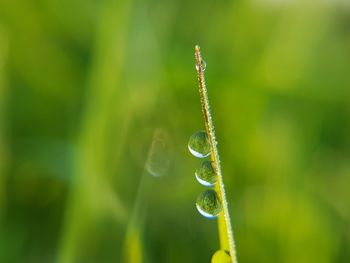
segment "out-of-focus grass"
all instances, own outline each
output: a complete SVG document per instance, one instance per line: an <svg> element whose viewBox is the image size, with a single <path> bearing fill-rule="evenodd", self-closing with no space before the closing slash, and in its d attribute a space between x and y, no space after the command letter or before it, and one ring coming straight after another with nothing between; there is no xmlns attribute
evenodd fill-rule
<svg viewBox="0 0 350 263"><path fill-rule="evenodd" d="M188 136L202 128L192 47L198 43L205 50L207 66L206 75L215 121L227 191L235 232L239 262L347 262L350 258L350 218L348 186L350 182L350 34L350 8L339 0L307 3L298 1L236 1L232 2L188 1L38 1L0 0L0 262L122 262L130 246L140 251L138 260L148 262L207 262L218 247L216 222L201 217L195 209L195 198L202 188L195 182L194 171L197 162L187 153ZM158 178L143 173L154 131L159 127L165 131L173 145L168 173ZM142 174L148 178L147 205L136 228L130 226Z"/></svg>
<svg viewBox="0 0 350 263"><path fill-rule="evenodd" d="M5 174L7 167L8 159L7 144L6 140L7 134L6 127L7 129L6 108L6 98L7 94L6 90L5 69L5 62L7 57L8 47L8 37L6 32L0 23L0 174ZM2 215L4 207L6 193L5 182L5 176L0 176L0 216ZM0 220L1 223L1 217Z"/></svg>
<svg viewBox="0 0 350 263"><path fill-rule="evenodd" d="M128 121L127 115L125 119L115 118L122 108L114 106L121 101L117 95L124 93L118 87L120 83L120 72L125 60L126 41L122 38L127 34L130 2L119 3L111 2L100 6L101 19L96 26L96 40L93 51L91 67L87 83L86 110L82 117L81 131L78 136L78 147L75 157L73 172L73 176L75 184L72 189L64 226L61 244L60 262L88 261L92 248L81 246L81 244L86 237L87 230L91 228L91 224L100 224L108 217L112 215L116 222L125 224L125 211L117 193L113 191L111 178L113 166L108 162L113 160L110 155L120 155L120 149L123 145L123 138L126 128L124 123ZM113 249L111 255L117 255ZM118 124L118 132L114 127ZM109 257L109 253L103 257ZM121 37L116 38L116 34Z"/></svg>

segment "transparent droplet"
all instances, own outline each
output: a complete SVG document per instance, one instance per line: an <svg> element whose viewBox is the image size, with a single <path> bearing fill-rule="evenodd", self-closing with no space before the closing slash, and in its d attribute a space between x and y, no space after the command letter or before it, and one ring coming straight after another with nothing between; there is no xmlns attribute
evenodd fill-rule
<svg viewBox="0 0 350 263"><path fill-rule="evenodd" d="M211 186L215 185L217 178L217 174L216 176L215 170L211 161L203 161L196 170L195 173L196 179L197 177L198 182L205 186Z"/></svg>
<svg viewBox="0 0 350 263"><path fill-rule="evenodd" d="M188 144L189 151L196 157L200 158L204 158L210 155L211 147L207 133L204 131L200 131L195 133L190 137Z"/></svg>
<svg viewBox="0 0 350 263"><path fill-rule="evenodd" d="M169 167L170 161L170 151L168 135L164 130L159 128L160 129L156 129L153 135L153 139L149 150L147 159L145 167L149 174L158 177L163 175L167 173Z"/></svg>
<svg viewBox="0 0 350 263"><path fill-rule="evenodd" d="M222 209L222 206L219 199L217 194L214 190L210 189L203 192L199 195L196 202L196 206L198 210L204 217L209 218L214 218L218 216Z"/></svg>
<svg viewBox="0 0 350 263"><path fill-rule="evenodd" d="M203 60L201 60L202 68L204 72L206 69L206 62ZM198 72L199 68L199 66L197 63L196 65L196 69Z"/></svg>
<svg viewBox="0 0 350 263"><path fill-rule="evenodd" d="M202 64L203 71L207 70L206 69L207 64L206 63L203 59L202 62L201 60Z"/></svg>
<svg viewBox="0 0 350 263"><path fill-rule="evenodd" d="M211 260L211 263L232 263L232 260L230 255L228 251L223 250L219 250L215 252Z"/></svg>

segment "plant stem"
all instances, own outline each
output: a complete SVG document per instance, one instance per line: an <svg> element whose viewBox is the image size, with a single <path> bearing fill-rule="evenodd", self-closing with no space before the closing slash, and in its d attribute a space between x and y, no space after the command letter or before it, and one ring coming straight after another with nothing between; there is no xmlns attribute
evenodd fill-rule
<svg viewBox="0 0 350 263"><path fill-rule="evenodd" d="M206 131L208 135L211 145L211 159L214 165L214 168L218 177L216 188L218 195L222 202L223 210L220 214L218 218L218 222L220 245L221 249L229 251L231 258L233 263L237 263L237 259L236 254L235 245L231 223L225 191L224 186L223 178L221 170L220 161L217 145L212 117L210 112L210 108L207 90L205 83L204 73L203 62L199 46L195 46L195 55L197 67L198 76L199 88L202 110L204 116Z"/></svg>

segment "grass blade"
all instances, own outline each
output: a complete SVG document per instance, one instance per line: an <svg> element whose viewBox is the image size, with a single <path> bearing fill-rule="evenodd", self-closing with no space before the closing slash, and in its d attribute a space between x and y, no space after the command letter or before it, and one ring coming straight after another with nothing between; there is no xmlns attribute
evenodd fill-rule
<svg viewBox="0 0 350 263"><path fill-rule="evenodd" d="M210 107L207 90L205 85L204 68L205 63L202 58L199 46L195 46L195 50L196 66L198 74L198 78L200 95L202 110L204 116L206 132L207 132L211 145L211 159L213 163L218 177L217 184L215 188L222 202L223 209L222 213L218 216L218 222L220 245L221 249L228 251L230 253L233 263L237 263L237 259L236 254L235 245L231 223L225 191L222 173L221 171L220 160L218 151L217 146L217 142L215 136L215 132L211 114Z"/></svg>

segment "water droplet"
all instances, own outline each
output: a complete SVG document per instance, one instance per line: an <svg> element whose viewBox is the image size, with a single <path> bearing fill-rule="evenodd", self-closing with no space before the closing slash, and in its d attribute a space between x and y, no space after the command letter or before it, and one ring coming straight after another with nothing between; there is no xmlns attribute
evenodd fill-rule
<svg viewBox="0 0 350 263"><path fill-rule="evenodd" d="M196 170L195 175L199 183L200 183L205 186L211 186L215 185L217 178L213 165L211 161L203 161L200 165Z"/></svg>
<svg viewBox="0 0 350 263"><path fill-rule="evenodd" d="M153 176L159 177L167 173L169 167L170 161L170 151L168 135L164 130L159 128L155 130L149 152L148 153L148 157L145 166L146 170Z"/></svg>
<svg viewBox="0 0 350 263"><path fill-rule="evenodd" d="M196 157L200 158L204 158L210 155L211 147L207 133L204 131L200 131L195 133L190 137L188 144L189 151Z"/></svg>
<svg viewBox="0 0 350 263"><path fill-rule="evenodd" d="M219 250L215 252L211 260L211 263L231 263L232 261L231 257L228 251L223 250Z"/></svg>
<svg viewBox="0 0 350 263"><path fill-rule="evenodd" d="M210 189L203 192L199 195L196 202L196 206L198 210L204 217L209 218L213 218L217 217L220 212L221 212L222 208L220 201L217 194L214 190Z"/></svg>
<svg viewBox="0 0 350 263"><path fill-rule="evenodd" d="M201 62L202 62L202 67L204 72L206 69L206 63L203 59Z"/></svg>
<svg viewBox="0 0 350 263"><path fill-rule="evenodd" d="M206 69L206 62L203 60L201 60L202 68L204 72ZM198 72L199 68L199 66L197 63L196 65L196 69Z"/></svg>

